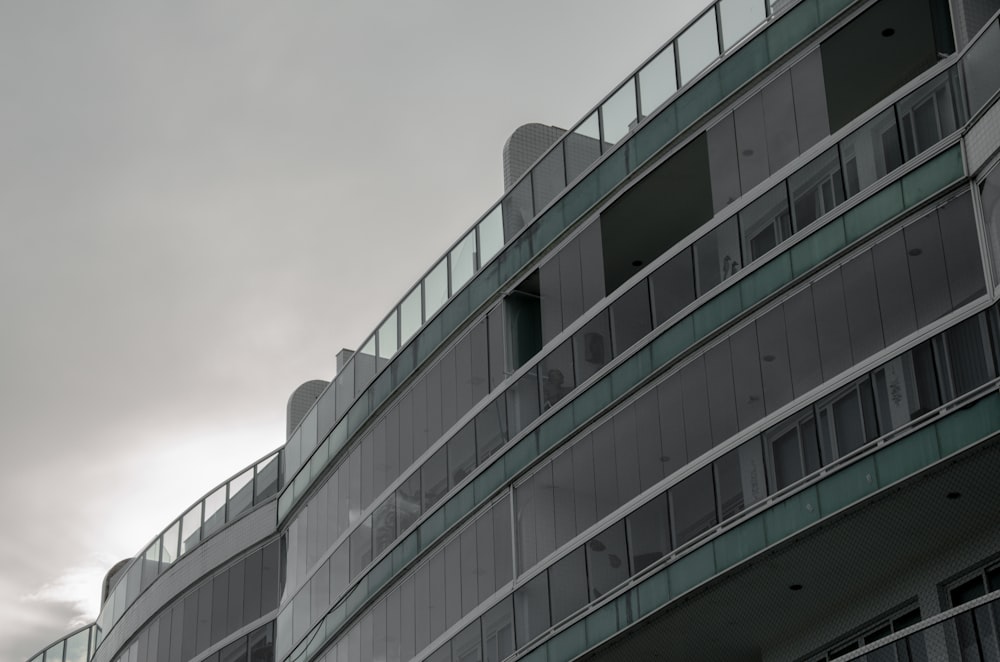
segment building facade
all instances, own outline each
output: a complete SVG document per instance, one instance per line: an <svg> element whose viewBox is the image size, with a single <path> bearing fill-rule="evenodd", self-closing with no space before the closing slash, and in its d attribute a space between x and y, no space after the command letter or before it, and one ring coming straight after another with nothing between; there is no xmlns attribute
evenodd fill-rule
<svg viewBox="0 0 1000 662"><path fill-rule="evenodd" d="M565 660L1000 660L1000 307L1000 1L980 0L719 0L689 23L567 133L534 124L528 145L507 144L507 193L413 287L358 350L341 354L334 380L306 384L289 403L289 437L281 451L227 481L175 521L133 560L112 574L98 622L48 647L29 662L303 662Z"/></svg>

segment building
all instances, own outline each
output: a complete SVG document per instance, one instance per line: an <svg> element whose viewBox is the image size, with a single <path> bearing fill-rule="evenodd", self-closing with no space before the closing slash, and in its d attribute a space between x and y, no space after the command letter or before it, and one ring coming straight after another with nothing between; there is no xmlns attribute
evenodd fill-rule
<svg viewBox="0 0 1000 662"><path fill-rule="evenodd" d="M112 577L99 622L55 644L30 662L364 661L635 660L988 660L1000 657L1000 442L1000 317L996 303L1000 273L1000 2L978 0L718 0L518 174L518 158L504 159L512 184L503 197L415 285L356 352L344 352L332 383L307 383L289 402L290 434L280 456L271 455L211 492ZM537 126L530 140L546 140L550 127Z"/></svg>

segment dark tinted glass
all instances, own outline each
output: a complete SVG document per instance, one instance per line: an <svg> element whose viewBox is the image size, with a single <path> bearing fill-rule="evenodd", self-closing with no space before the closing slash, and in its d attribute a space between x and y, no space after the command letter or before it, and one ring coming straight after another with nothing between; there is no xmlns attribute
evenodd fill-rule
<svg viewBox="0 0 1000 662"><path fill-rule="evenodd" d="M618 491L616 452L613 421L607 421L593 432L593 444L595 475L595 495L598 519L602 518L619 506L620 502Z"/></svg>
<svg viewBox="0 0 1000 662"><path fill-rule="evenodd" d="M821 49L816 49L793 67L791 73L795 119L800 150L804 151L829 134L830 130L823 76L822 56Z"/></svg>
<svg viewBox="0 0 1000 662"><path fill-rule="evenodd" d="M798 292L783 304L787 331L789 360L791 369L793 392L796 397L802 395L821 383L822 375L818 339L812 293L809 289Z"/></svg>
<svg viewBox="0 0 1000 662"><path fill-rule="evenodd" d="M708 406L707 387L703 356L698 356L681 370L680 375L683 402L685 438L688 458L693 459L708 451L711 447L711 429Z"/></svg>
<svg viewBox="0 0 1000 662"><path fill-rule="evenodd" d="M885 345L882 333L878 298L872 254L869 250L843 265L842 271L853 357L858 361L873 354Z"/></svg>
<svg viewBox="0 0 1000 662"><path fill-rule="evenodd" d="M501 587L508 583L513 577L513 566L511 533L512 527L509 500L505 499L502 504L493 508L493 534L494 550L493 554L496 586Z"/></svg>
<svg viewBox="0 0 1000 662"><path fill-rule="evenodd" d="M889 108L841 141L840 146L847 196L851 197L883 177L902 164L902 154L894 109Z"/></svg>
<svg viewBox="0 0 1000 662"><path fill-rule="evenodd" d="M536 369L532 368L507 389L505 395L507 403L508 429L511 438L537 418L540 412L539 403L539 387Z"/></svg>
<svg viewBox="0 0 1000 662"><path fill-rule="evenodd" d="M559 253L560 289L560 299L562 314L562 329L580 317L583 311L583 289L582 269L579 242L578 238L571 241L562 248Z"/></svg>
<svg viewBox="0 0 1000 662"><path fill-rule="evenodd" d="M652 327L651 311L648 286L648 282L644 279L634 286L610 306L614 355L618 355L651 331Z"/></svg>
<svg viewBox="0 0 1000 662"><path fill-rule="evenodd" d="M957 129L964 120L964 113L957 102L959 98L954 89L957 85L954 72L950 71L943 73L903 99L897 105L904 155L908 160L930 148L944 137Z"/></svg>
<svg viewBox="0 0 1000 662"><path fill-rule="evenodd" d="M485 407L475 418L477 458L477 464L484 461L504 444L507 439L507 422L506 401L502 397L495 400Z"/></svg>
<svg viewBox="0 0 1000 662"><path fill-rule="evenodd" d="M886 363L873 373L873 387L879 414L880 429L884 432L895 430L915 418L937 407L940 403L930 342L921 345L907 353Z"/></svg>
<svg viewBox="0 0 1000 662"><path fill-rule="evenodd" d="M736 136L733 115L729 114L707 131L707 140L712 187L713 209L716 213L738 198L741 193L740 180L737 157Z"/></svg>
<svg viewBox="0 0 1000 662"><path fill-rule="evenodd" d="M811 288L813 294L814 308L824 379L829 379L853 364L842 280L840 269L836 269L814 283Z"/></svg>
<svg viewBox="0 0 1000 662"><path fill-rule="evenodd" d="M448 454L449 486L454 487L464 479L476 466L476 443L474 422L469 422L447 442Z"/></svg>
<svg viewBox="0 0 1000 662"><path fill-rule="evenodd" d="M788 184L791 203L793 226L797 232L825 214L844 201L845 194L839 159L838 151L835 146L789 177Z"/></svg>
<svg viewBox="0 0 1000 662"><path fill-rule="evenodd" d="M547 572L542 572L514 593L514 605L516 638L517 646L521 647L550 626Z"/></svg>
<svg viewBox="0 0 1000 662"><path fill-rule="evenodd" d="M782 182L745 208L739 215L743 246L743 253L749 261L756 259L790 236L791 232L790 214L785 182Z"/></svg>
<svg viewBox="0 0 1000 662"><path fill-rule="evenodd" d="M625 408L616 414L613 419L614 442L618 492L618 504L623 503L639 493L641 478L638 449L637 418L642 420L642 427L654 429L654 435L658 440L658 421L655 394L648 394L633 405Z"/></svg>
<svg viewBox="0 0 1000 662"><path fill-rule="evenodd" d="M670 551L670 540L668 523L666 495L660 495L631 514L626 519L630 557L630 571L633 575L650 565Z"/></svg>
<svg viewBox="0 0 1000 662"><path fill-rule="evenodd" d="M769 169L763 103L761 94L756 94L734 112L741 186L744 194L766 178L770 173Z"/></svg>
<svg viewBox="0 0 1000 662"><path fill-rule="evenodd" d="M947 273L944 261L943 244L937 220L937 212L932 212L904 229L904 234L907 252L918 326L923 326L943 315L951 309L951 301L948 285Z"/></svg>
<svg viewBox="0 0 1000 662"><path fill-rule="evenodd" d="M694 538L701 533L715 526L717 520L712 471L712 466L707 466L688 477L669 490L670 512L674 547L680 546Z"/></svg>
<svg viewBox="0 0 1000 662"><path fill-rule="evenodd" d="M611 339L608 311L604 310L575 333L572 338L574 354L575 378L575 383L581 383L590 377L603 367L612 358Z"/></svg>
<svg viewBox="0 0 1000 662"><path fill-rule="evenodd" d="M447 628L447 614L448 588L446 584L447 578L446 549L441 549L429 560L427 568L429 591L428 609L429 627L429 635L432 640ZM451 574L457 576L459 572L458 566L451 569Z"/></svg>
<svg viewBox="0 0 1000 662"><path fill-rule="evenodd" d="M372 541L371 518L367 517L350 535L350 572L352 578L356 577L372 560Z"/></svg>
<svg viewBox="0 0 1000 662"><path fill-rule="evenodd" d="M738 431L736 405L733 384L734 380L733 367L730 352L730 344L727 338L705 352L705 361L713 444L718 444L730 437Z"/></svg>
<svg viewBox="0 0 1000 662"><path fill-rule="evenodd" d="M574 388L574 371L571 346L568 340L553 351L541 361L540 366L542 401L542 411L544 411L560 400Z"/></svg>
<svg viewBox="0 0 1000 662"><path fill-rule="evenodd" d="M759 438L754 438L728 453L714 463L716 496L720 520L724 520L740 512L749 506L766 497L765 467Z"/></svg>
<svg viewBox="0 0 1000 662"><path fill-rule="evenodd" d="M436 451L422 466L420 472L423 497L422 502L422 510L425 512L440 500L447 491L448 487L447 464L447 446Z"/></svg>
<svg viewBox="0 0 1000 662"><path fill-rule="evenodd" d="M971 194L966 193L938 210L941 235L943 240L945 261L952 303L952 307L956 308L985 293L985 287L978 235L976 228L972 205Z"/></svg>
<svg viewBox="0 0 1000 662"><path fill-rule="evenodd" d="M376 509L373 514L373 556L376 557L394 541L396 536L396 506L395 493L388 496Z"/></svg>
<svg viewBox="0 0 1000 662"><path fill-rule="evenodd" d="M742 266L742 260L740 251L737 221L735 217L730 219L697 241L694 246L697 290L699 294L703 294L725 280L736 274Z"/></svg>
<svg viewBox="0 0 1000 662"><path fill-rule="evenodd" d="M770 172L775 172L799 155L799 147L796 126L796 114L793 101L792 80L790 72L786 72L767 85L762 92L767 145L767 153Z"/></svg>
<svg viewBox="0 0 1000 662"><path fill-rule="evenodd" d="M476 607L479 603L478 584L478 569L479 559L477 551L477 544L476 525L465 527L460 536L458 547L460 551L460 567L461 600L460 607L461 613L467 613Z"/></svg>
<svg viewBox="0 0 1000 662"><path fill-rule="evenodd" d="M627 579L629 575L628 558L624 522L620 521L599 534L586 543L590 593L591 599L599 598Z"/></svg>
<svg viewBox="0 0 1000 662"><path fill-rule="evenodd" d="M734 333L730 339L733 369L733 384L739 427L744 427L762 418L765 413L756 325L752 323Z"/></svg>
<svg viewBox="0 0 1000 662"><path fill-rule="evenodd" d="M1000 59L1000 25L994 20L966 54L963 63L969 100L970 112L976 112L1000 87L1000 68L996 67Z"/></svg>
<svg viewBox="0 0 1000 662"><path fill-rule="evenodd" d="M486 662L499 662L514 652L514 629L513 602L511 598L507 598L485 613L481 619L483 643L483 657Z"/></svg>
<svg viewBox="0 0 1000 662"><path fill-rule="evenodd" d="M643 396L631 407L626 411L635 410L635 447L624 442L631 442L631 438L624 438L620 431L627 431L628 416L624 411L616 417L616 434L620 448L628 449L626 453L619 453L619 487L624 501L652 486L664 477L664 464L661 458L662 454L661 443L660 405L657 391L653 390ZM622 418L621 425L618 417Z"/></svg>
<svg viewBox="0 0 1000 662"><path fill-rule="evenodd" d="M476 604L481 603L495 592L497 586L496 581L494 534L493 528L493 516L491 512L487 512L484 516L479 517L474 526L476 539L476 565L478 593ZM505 508L507 504L502 504L498 507Z"/></svg>
<svg viewBox="0 0 1000 662"><path fill-rule="evenodd" d="M911 285L905 241L902 233L895 233L886 240L875 245L872 250L874 265L881 324L887 345L907 335L916 329L916 315Z"/></svg>
<svg viewBox="0 0 1000 662"><path fill-rule="evenodd" d="M480 626L480 622L478 619L467 626L454 637L451 642L452 650L451 662L480 662L483 660L482 637Z"/></svg>
<svg viewBox="0 0 1000 662"><path fill-rule="evenodd" d="M552 461L552 473L554 485L555 541L556 546L560 547L574 536L577 532L575 517L573 461L571 452L563 452Z"/></svg>
<svg viewBox="0 0 1000 662"><path fill-rule="evenodd" d="M778 306L758 319L756 323L765 406L768 412L772 412L792 400L791 374L788 353L788 345L783 307Z"/></svg>
<svg viewBox="0 0 1000 662"><path fill-rule="evenodd" d="M583 531L597 520L596 482L593 448L593 435L587 435L578 441L572 448L575 512L575 531Z"/></svg>
<svg viewBox="0 0 1000 662"><path fill-rule="evenodd" d="M580 547L556 563L548 569L550 589L550 598L552 622L556 624L588 603L587 590L587 572L584 548Z"/></svg>
<svg viewBox="0 0 1000 662"><path fill-rule="evenodd" d="M654 320L655 325L661 324L669 319L675 314L694 300L695 296L692 251L688 248L672 258L660 267L649 277L652 293Z"/></svg>
<svg viewBox="0 0 1000 662"><path fill-rule="evenodd" d="M407 479L396 491L396 513L397 535L400 535L412 526L422 512L421 507L420 472L416 472Z"/></svg>

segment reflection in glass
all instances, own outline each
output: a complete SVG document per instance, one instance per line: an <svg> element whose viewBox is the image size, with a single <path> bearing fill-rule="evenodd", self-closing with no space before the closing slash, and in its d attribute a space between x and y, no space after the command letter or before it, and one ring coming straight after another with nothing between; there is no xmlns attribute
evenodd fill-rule
<svg viewBox="0 0 1000 662"><path fill-rule="evenodd" d="M504 231L504 238L508 241L524 227L530 223L534 216L532 183L530 175L525 177L506 194L501 202Z"/></svg>
<svg viewBox="0 0 1000 662"><path fill-rule="evenodd" d="M633 575L639 572L664 556L670 549L667 500L665 495L661 494L629 515L626 519L631 564L630 569Z"/></svg>
<svg viewBox="0 0 1000 662"><path fill-rule="evenodd" d="M739 214L744 254L748 256L748 261L755 260L790 236L791 232L790 216L785 183L782 182L748 206Z"/></svg>
<svg viewBox="0 0 1000 662"><path fill-rule="evenodd" d="M497 206L478 224L479 258L480 265L484 265L495 255L500 251L504 244L502 206Z"/></svg>
<svg viewBox="0 0 1000 662"><path fill-rule="evenodd" d="M909 160L926 150L957 129L964 120L964 113L960 105L960 96L955 91L958 85L955 69L953 69L941 74L900 101L896 106L900 124L905 159Z"/></svg>
<svg viewBox="0 0 1000 662"><path fill-rule="evenodd" d="M424 319L429 320L441 307L448 300L448 284L447 263L447 259L442 259L428 274L423 281L424 287Z"/></svg>
<svg viewBox="0 0 1000 662"><path fill-rule="evenodd" d="M674 547L678 547L688 542L717 524L717 517L713 481L712 468L710 464L684 479L668 491Z"/></svg>
<svg viewBox="0 0 1000 662"><path fill-rule="evenodd" d="M875 408L870 379L865 378L817 405L818 427L821 445L825 458L830 459L847 455L878 436Z"/></svg>
<svg viewBox="0 0 1000 662"><path fill-rule="evenodd" d="M674 45L671 43L645 65L638 75L639 92L641 111L642 116L647 116L667 100L677 89L677 84L674 51Z"/></svg>
<svg viewBox="0 0 1000 662"><path fill-rule="evenodd" d="M421 326L422 322L421 303L421 287L419 283L402 302L399 309L400 319L400 343L401 345L411 338Z"/></svg>
<svg viewBox="0 0 1000 662"><path fill-rule="evenodd" d="M397 312L394 310L380 327L378 331L378 356L380 360L379 367L384 366L386 361L394 355L398 349Z"/></svg>
<svg viewBox="0 0 1000 662"><path fill-rule="evenodd" d="M799 231L844 201L845 193L837 150L835 146L789 177L788 183L792 204L792 217L795 230Z"/></svg>
<svg viewBox="0 0 1000 662"><path fill-rule="evenodd" d="M531 176L534 196L534 208L540 211L565 188L565 170L562 143L559 143L550 151L532 168Z"/></svg>
<svg viewBox="0 0 1000 662"><path fill-rule="evenodd" d="M727 50L764 21L766 17L766 11L765 0L722 0L719 4L720 20L722 30L723 46Z"/></svg>
<svg viewBox="0 0 1000 662"><path fill-rule="evenodd" d="M473 275L476 267L475 262L476 236L474 232L469 232L450 253L451 287L451 294L456 293Z"/></svg>
<svg viewBox="0 0 1000 662"><path fill-rule="evenodd" d="M741 267L741 261L738 232L736 218L727 221L696 242L694 246L697 292L702 294L737 273Z"/></svg>
<svg viewBox="0 0 1000 662"><path fill-rule="evenodd" d="M570 183L593 163L601 154L599 121L597 110L572 132L567 135L564 140L566 175L567 182ZM506 207L504 213L505 229L507 226ZM505 236L512 236L505 231Z"/></svg>
<svg viewBox="0 0 1000 662"><path fill-rule="evenodd" d="M847 196L851 197L898 167L902 164L902 156L894 110L889 108L843 140L840 145L846 183Z"/></svg>
<svg viewBox="0 0 1000 662"><path fill-rule="evenodd" d="M601 113L603 128L603 142L608 146L615 144L627 134L636 122L636 103L634 79L630 79L601 106Z"/></svg>
<svg viewBox="0 0 1000 662"><path fill-rule="evenodd" d="M203 529L202 534L203 539L217 531L225 524L226 486L222 486L205 498L205 512Z"/></svg>
<svg viewBox="0 0 1000 662"><path fill-rule="evenodd" d="M256 466L255 495L255 502L259 503L264 499L277 493L278 478L279 456L280 455L276 454Z"/></svg>
<svg viewBox="0 0 1000 662"><path fill-rule="evenodd" d="M177 521L166 530L162 537L162 548L160 560L164 567L172 563L178 557L178 550L180 526L180 521Z"/></svg>
<svg viewBox="0 0 1000 662"><path fill-rule="evenodd" d="M514 593L516 632L516 643L518 647L522 647L550 626L547 572L542 572Z"/></svg>
<svg viewBox="0 0 1000 662"><path fill-rule="evenodd" d="M704 14L677 39L678 54L680 65L680 78L681 86L685 84L706 68L709 64L719 56L718 37L714 6Z"/></svg>

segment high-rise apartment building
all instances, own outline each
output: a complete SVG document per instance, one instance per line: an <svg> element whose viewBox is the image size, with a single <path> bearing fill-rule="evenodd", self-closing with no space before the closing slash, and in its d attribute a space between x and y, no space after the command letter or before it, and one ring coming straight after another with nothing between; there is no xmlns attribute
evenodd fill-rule
<svg viewBox="0 0 1000 662"><path fill-rule="evenodd" d="M356 353L344 352L332 383L306 383L289 403L290 435L282 450L215 489L111 576L98 622L53 645L30 662L303 662L565 660L994 660L1000 657L1000 361L1000 103L1000 1L985 0L720 0L701 13L567 133L533 124L527 144L508 144L506 194L409 291Z"/></svg>

